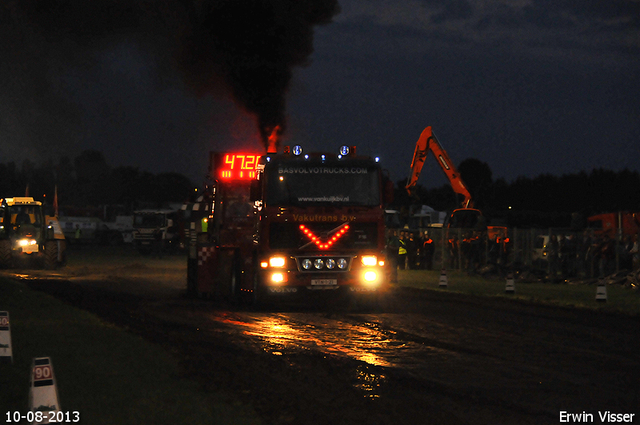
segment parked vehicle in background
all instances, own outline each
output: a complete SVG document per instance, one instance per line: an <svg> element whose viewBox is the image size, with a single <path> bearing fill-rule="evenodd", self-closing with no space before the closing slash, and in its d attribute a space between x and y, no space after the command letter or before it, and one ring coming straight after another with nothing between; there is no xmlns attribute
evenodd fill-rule
<svg viewBox="0 0 640 425"><path fill-rule="evenodd" d="M113 231L117 231L120 235L122 242L127 243L133 243L133 215L120 215L116 216L114 221L106 221L103 223L109 230Z"/></svg>
<svg viewBox="0 0 640 425"><path fill-rule="evenodd" d="M118 217L118 221L112 223L104 221L96 217L84 217L60 216L60 225L68 241L73 244L85 244L118 245L127 242L132 242L132 216L126 217Z"/></svg>
<svg viewBox="0 0 640 425"><path fill-rule="evenodd" d="M433 210L434 211L426 211L414 214L409 218L408 228L412 230L417 230L422 232L434 228L442 228L444 225L444 221L446 213L441 212Z"/></svg>
<svg viewBox="0 0 640 425"><path fill-rule="evenodd" d="M604 233L608 233L610 237L614 237L619 233L626 235L637 235L640 231L640 212L619 212L615 213L605 213L587 217L587 224L588 228L593 230L596 235Z"/></svg>
<svg viewBox="0 0 640 425"><path fill-rule="evenodd" d="M178 226L178 209L143 209L134 211L133 220L133 226L134 230L133 235L134 242L139 252L143 254L148 254L155 248L161 250L165 250L169 248L177 248L180 246Z"/></svg>
<svg viewBox="0 0 640 425"><path fill-rule="evenodd" d="M401 228L403 226L400 215L400 211L394 210L386 209L384 213L385 226L388 228L393 229Z"/></svg>

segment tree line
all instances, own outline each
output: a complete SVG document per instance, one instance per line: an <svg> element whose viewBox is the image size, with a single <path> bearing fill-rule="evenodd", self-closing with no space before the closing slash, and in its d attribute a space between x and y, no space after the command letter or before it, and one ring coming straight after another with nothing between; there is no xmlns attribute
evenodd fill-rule
<svg viewBox="0 0 640 425"><path fill-rule="evenodd" d="M129 213L137 208L148 207L160 207L168 203L177 203L187 201L193 193L195 186L187 177L178 173L163 173L155 174L129 166L112 167L108 165L102 153L95 150L85 150L72 160L68 157L63 157L56 163L50 160L37 164L27 159L19 166L14 162L0 163L0 197L25 196L26 193L52 206L56 189L60 208L74 210L116 205L121 206L122 213Z"/></svg>
<svg viewBox="0 0 640 425"><path fill-rule="evenodd" d="M470 192L476 208L480 209L493 224L503 224L519 227L584 227L586 217L605 212L629 211L633 212L640 211L640 173L626 169L619 171L614 171L598 168L588 172L581 172L559 176L543 174L534 178L520 177L509 183L503 178L493 180L491 168L484 162L471 158L463 161L458 168L462 179ZM406 181L397 181L394 206L401 210L414 205L428 205L438 211L450 211L460 205L462 198L454 193L449 184L437 188L427 189L419 184L411 198L404 189Z"/></svg>
<svg viewBox="0 0 640 425"><path fill-rule="evenodd" d="M580 226L586 217L603 212L640 211L640 172L627 170L615 171L601 169L558 176L544 174L534 178L520 177L511 182L501 178L494 180L490 167L484 162L471 158L461 162L458 169L476 205L489 219L499 224L522 227L559 227ZM110 167L102 153L94 150L85 150L73 159L62 157L56 164L51 160L38 164L26 159L19 167L15 162L0 163L0 197L23 196L28 187L29 195L51 204L56 186L60 206L101 207L105 205L119 205L128 213L138 207L159 207L167 203L180 203L193 198L195 186L186 176L176 173L163 173L155 174L129 166ZM450 211L459 206L462 199L453 192L450 185L427 189L421 184L417 185L413 196L409 196L404 188L406 181L401 179L396 185L394 200L391 207L408 213L422 205L427 205L439 211Z"/></svg>

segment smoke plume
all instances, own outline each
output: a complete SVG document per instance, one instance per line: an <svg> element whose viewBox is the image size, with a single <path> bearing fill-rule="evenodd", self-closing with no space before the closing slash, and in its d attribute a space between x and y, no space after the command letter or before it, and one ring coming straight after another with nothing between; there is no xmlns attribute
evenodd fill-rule
<svg viewBox="0 0 640 425"><path fill-rule="evenodd" d="M27 0L7 0L0 5L0 36L3 40L0 52L4 65L0 65L0 77L13 75L16 90L26 94L56 93L55 87L33 88L32 84L51 84L50 75L63 66L90 67L95 53L121 42L136 43L156 62L160 73L169 82L179 76L187 87L199 96L231 95L238 105L256 116L258 128L265 146L275 127L281 133L286 127L286 95L294 68L308 65L313 48L314 26L328 24L339 11L337 0ZM72 113L74 106L61 104L58 109Z"/></svg>
<svg viewBox="0 0 640 425"><path fill-rule="evenodd" d="M338 11L337 0L291 0L246 2L230 0L204 2L190 15L189 30L185 35L181 64L189 82L193 83L196 90L208 91L208 86L216 83L218 76L222 76L233 92L234 97L248 110L256 114L262 139L266 146L269 137L278 125L281 133L285 128L285 94L290 83L293 67L306 65L313 48L313 26L328 23Z"/></svg>

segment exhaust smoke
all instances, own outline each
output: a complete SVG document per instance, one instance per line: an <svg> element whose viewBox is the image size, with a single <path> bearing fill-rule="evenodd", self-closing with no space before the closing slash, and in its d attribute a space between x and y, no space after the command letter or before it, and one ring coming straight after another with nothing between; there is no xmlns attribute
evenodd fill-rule
<svg viewBox="0 0 640 425"><path fill-rule="evenodd" d="M291 81L293 68L308 65L313 48L313 32L315 26L329 23L339 11L337 0L110 0L10 0L0 5L0 35L5 41L0 49L5 66L0 66L0 78L6 75L20 75L21 81L15 82L16 92L28 87L25 99L33 99L33 94L60 106L56 72L68 72L69 67L88 70L96 66L96 58L100 53L123 43L138 45L156 65L160 81L153 81L155 85L173 84L178 76L190 90L199 96L232 97L241 108L254 115L265 149L269 149L270 137L275 145L286 128L286 94ZM62 110L71 115L78 114L73 105L63 105Z"/></svg>

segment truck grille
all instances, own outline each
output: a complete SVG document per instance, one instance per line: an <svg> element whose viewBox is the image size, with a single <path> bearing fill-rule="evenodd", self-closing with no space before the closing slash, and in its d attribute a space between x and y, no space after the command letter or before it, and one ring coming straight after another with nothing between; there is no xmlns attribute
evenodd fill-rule
<svg viewBox="0 0 640 425"><path fill-rule="evenodd" d="M322 272L337 272L337 273L349 271L351 267L352 257L346 256L298 256L296 260L298 271L303 273Z"/></svg>

